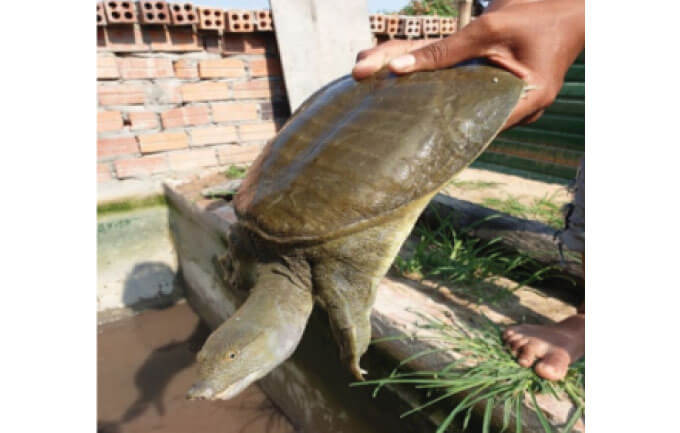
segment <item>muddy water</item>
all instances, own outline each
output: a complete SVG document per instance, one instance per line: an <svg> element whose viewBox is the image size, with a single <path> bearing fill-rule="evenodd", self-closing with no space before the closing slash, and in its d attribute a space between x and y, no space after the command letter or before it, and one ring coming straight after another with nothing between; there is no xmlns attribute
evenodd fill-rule
<svg viewBox="0 0 680 433"><path fill-rule="evenodd" d="M147 311L133 317L100 326L98 330L98 433L156 432L163 433L211 432L230 433L286 433L296 431L287 418L279 411L255 384L233 400L216 402L196 401L185 400L184 395L196 376L195 354L209 334L209 329L200 323L198 318L185 302L167 309L156 311Z"/></svg>

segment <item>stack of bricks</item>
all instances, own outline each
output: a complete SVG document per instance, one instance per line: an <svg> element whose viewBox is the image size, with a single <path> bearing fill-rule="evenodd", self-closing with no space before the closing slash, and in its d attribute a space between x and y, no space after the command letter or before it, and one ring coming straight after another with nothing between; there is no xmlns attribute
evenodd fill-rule
<svg viewBox="0 0 680 433"><path fill-rule="evenodd" d="M456 19L449 17L442 17L430 15L418 16L394 15L373 14L369 16L369 26L376 43L384 42L385 40L394 38L407 39L439 38L447 36L455 32Z"/></svg>
<svg viewBox="0 0 680 433"><path fill-rule="evenodd" d="M421 21L419 17L411 16L399 16L397 35L403 37L411 39L418 38L422 36Z"/></svg>
<svg viewBox="0 0 680 433"><path fill-rule="evenodd" d="M98 6L97 100L98 104L97 133L98 182L115 182L130 178L161 177L213 167L217 168L250 163L289 115L281 68L276 52L273 33L253 32L244 33L204 34L192 23L174 26L167 11L178 12L172 3L168 7L158 8L163 17L147 16L136 23L113 24ZM191 21L187 15L181 21Z"/></svg>

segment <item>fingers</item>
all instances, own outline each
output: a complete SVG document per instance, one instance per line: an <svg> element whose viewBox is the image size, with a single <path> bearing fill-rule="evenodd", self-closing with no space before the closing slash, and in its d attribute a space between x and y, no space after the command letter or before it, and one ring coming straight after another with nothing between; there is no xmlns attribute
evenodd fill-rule
<svg viewBox="0 0 680 433"><path fill-rule="evenodd" d="M539 106L535 100L535 97L526 96L520 100L502 128L502 131L519 124L527 124L538 120L544 111L542 108L536 108Z"/></svg>
<svg viewBox="0 0 680 433"><path fill-rule="evenodd" d="M447 67L481 54L479 43L472 44L470 37L461 32L440 40L393 40L379 45L371 49L360 52L357 58L358 62L352 70L352 75L358 80L368 77L387 64L392 71L399 74L422 70L432 70Z"/></svg>
<svg viewBox="0 0 680 433"><path fill-rule="evenodd" d="M504 125L502 130L521 124L528 124L534 122L540 118L546 109L555 99L559 90L550 89L532 74L528 74L528 78L524 78L525 82L537 84L532 85L525 91L525 95L520 99Z"/></svg>
<svg viewBox="0 0 680 433"><path fill-rule="evenodd" d="M489 49L491 40L488 34L483 33L483 24L473 22L460 31L450 36L414 50L407 54L398 57L390 61L389 66L392 71L399 74L417 71L427 71L445 68L475 57L483 57Z"/></svg>
<svg viewBox="0 0 680 433"><path fill-rule="evenodd" d="M392 40L381 44L373 48L361 51L357 56L357 62L352 71L354 78L358 80L368 77L380 69L392 59L406 53L433 42L429 40L419 40L415 41L409 40Z"/></svg>

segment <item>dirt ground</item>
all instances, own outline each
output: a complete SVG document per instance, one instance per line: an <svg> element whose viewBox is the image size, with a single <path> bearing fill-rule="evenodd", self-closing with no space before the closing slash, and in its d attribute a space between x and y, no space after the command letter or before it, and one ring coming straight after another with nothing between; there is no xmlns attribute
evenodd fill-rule
<svg viewBox="0 0 680 433"><path fill-rule="evenodd" d="M443 193L447 193L457 198L481 204L485 198L493 198L504 199L510 196L514 197L524 204L530 204L531 200L549 197L553 201L561 205L570 201L572 197L564 185L539 181L493 171L468 167L460 173L450 185L444 189Z"/></svg>
<svg viewBox="0 0 680 433"><path fill-rule="evenodd" d="M132 317L98 326L98 404L98 433L132 433L136 432L183 433L191 432L210 433L287 433L296 431L286 417L279 411L256 385L250 387L233 400L214 402L185 400L184 395L196 377L195 355L210 332L185 302L163 310L146 311Z"/></svg>
<svg viewBox="0 0 680 433"><path fill-rule="evenodd" d="M471 202L521 218L540 221L557 229L562 228L564 223L564 205L571 201L571 194L565 185L528 179L522 177L481 169L467 168L445 187L442 192L453 197Z"/></svg>

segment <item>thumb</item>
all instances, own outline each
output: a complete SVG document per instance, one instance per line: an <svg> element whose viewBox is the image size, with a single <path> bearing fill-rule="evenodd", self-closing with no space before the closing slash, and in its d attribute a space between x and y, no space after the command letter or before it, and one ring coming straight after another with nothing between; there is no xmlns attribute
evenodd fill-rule
<svg viewBox="0 0 680 433"><path fill-rule="evenodd" d="M481 38L471 38L467 31L470 25L463 30L439 41L426 45L407 54L399 56L389 62L389 67L391 71L398 74L419 71L433 70L445 68L469 59L480 56L483 52Z"/></svg>

